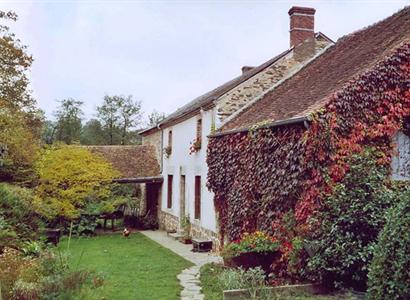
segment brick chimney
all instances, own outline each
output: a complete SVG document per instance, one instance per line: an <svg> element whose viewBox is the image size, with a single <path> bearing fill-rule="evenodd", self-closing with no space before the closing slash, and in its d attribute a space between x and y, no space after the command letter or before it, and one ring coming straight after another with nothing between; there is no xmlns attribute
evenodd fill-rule
<svg viewBox="0 0 410 300"><path fill-rule="evenodd" d="M315 52L315 42L314 25L314 21L315 9L306 7L301 7L293 6L288 13L290 17L290 46L294 48L294 56L296 60L303 61L313 56Z"/></svg>
<svg viewBox="0 0 410 300"><path fill-rule="evenodd" d="M290 46L292 47L297 46L305 41L309 39L314 39L314 21L315 9L306 7L301 7L293 6L288 13L290 17Z"/></svg>

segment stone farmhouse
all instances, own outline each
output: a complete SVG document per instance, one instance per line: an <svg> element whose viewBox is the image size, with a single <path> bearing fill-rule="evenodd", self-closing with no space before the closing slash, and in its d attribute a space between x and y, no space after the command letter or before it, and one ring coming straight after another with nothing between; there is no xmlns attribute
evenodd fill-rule
<svg viewBox="0 0 410 300"><path fill-rule="evenodd" d="M368 27L343 37L326 48L324 52L305 63L285 81L250 101L232 115L210 138L208 144L208 185L214 194L222 233L230 240L238 238L245 231L263 230L270 231L277 220L281 220L282 216L290 212L302 229L306 230L308 217L321 205L320 198L332 192L332 187L341 182L351 166L352 157L376 149L374 160L379 166L390 170L390 179L410 179L410 136L409 132L410 100L410 6L388 18Z"/></svg>
<svg viewBox="0 0 410 300"><path fill-rule="evenodd" d="M156 126L142 131L143 145L154 145L160 168L160 173L163 179L162 185L158 194L158 212L160 227L168 231L181 231L182 221L189 217L191 225L191 235L196 238L212 239L216 247L218 243L218 225L214 205L214 194L208 190L206 185L208 174L207 158L208 136L223 128L235 121L238 114L257 99L264 98L273 90L302 69L313 60L324 53L334 42L320 32L314 33L314 20L315 10L311 8L299 7L293 7L289 10L290 22L290 48L286 50L260 65L255 67L242 66L242 74L207 93L198 97L168 116Z"/></svg>

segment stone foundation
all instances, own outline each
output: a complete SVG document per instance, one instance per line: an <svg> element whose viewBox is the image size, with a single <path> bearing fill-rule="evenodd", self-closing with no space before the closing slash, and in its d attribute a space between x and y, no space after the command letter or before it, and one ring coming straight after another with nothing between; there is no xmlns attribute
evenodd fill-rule
<svg viewBox="0 0 410 300"><path fill-rule="evenodd" d="M179 218L171 214L160 210L158 215L159 227L161 230L170 231L178 231L179 227Z"/></svg>
<svg viewBox="0 0 410 300"><path fill-rule="evenodd" d="M194 221L191 225L191 235L193 238L197 238L211 240L213 243L213 251L215 252L219 252L220 246L220 239L218 234L208 229L202 227Z"/></svg>
<svg viewBox="0 0 410 300"><path fill-rule="evenodd" d="M200 226L199 222L193 221L191 224L191 229L190 234L192 238L197 238L211 240L213 243L213 252L219 252L220 248L220 240L219 235L211 230L204 228ZM169 213L163 211L159 211L159 229L166 231L181 231L179 218Z"/></svg>

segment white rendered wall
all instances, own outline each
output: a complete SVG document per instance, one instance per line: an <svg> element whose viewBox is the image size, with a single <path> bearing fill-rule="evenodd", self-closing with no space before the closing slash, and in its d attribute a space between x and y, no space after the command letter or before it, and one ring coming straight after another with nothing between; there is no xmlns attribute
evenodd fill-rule
<svg viewBox="0 0 410 300"><path fill-rule="evenodd" d="M162 191L162 201L161 210L180 218L180 176L185 174L185 215L189 215L192 223L199 225L202 227L216 232L216 218L213 200L213 194L206 187L207 174L206 153L208 142L207 136L211 133L212 124L214 119L214 110L208 110L180 123L164 129L164 147L168 147L168 133L172 129L172 152L169 158L163 157L163 169L162 174L164 179ZM194 216L195 176L201 176L201 216L200 220L194 220ZM189 149L191 144L196 138L197 119L202 118L202 143L201 148L197 153L189 154ZM168 175L173 175L173 184L172 207L167 209Z"/></svg>

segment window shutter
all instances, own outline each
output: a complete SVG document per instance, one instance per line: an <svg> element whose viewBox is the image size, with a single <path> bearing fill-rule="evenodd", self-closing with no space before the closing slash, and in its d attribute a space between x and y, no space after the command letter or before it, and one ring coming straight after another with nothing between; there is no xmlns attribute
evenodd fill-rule
<svg viewBox="0 0 410 300"><path fill-rule="evenodd" d="M201 215L201 176L195 176L195 219L200 219Z"/></svg>
<svg viewBox="0 0 410 300"><path fill-rule="evenodd" d="M197 122L196 134L197 140L201 140L202 134L202 119L198 119Z"/></svg>
<svg viewBox="0 0 410 300"><path fill-rule="evenodd" d="M168 146L171 150L172 148L172 130L169 130L168 135Z"/></svg>
<svg viewBox="0 0 410 300"><path fill-rule="evenodd" d="M173 179L173 175L168 175L167 190L167 208L172 208L172 191Z"/></svg>

